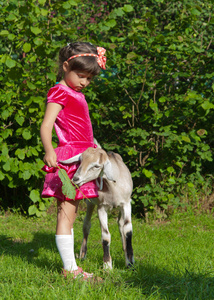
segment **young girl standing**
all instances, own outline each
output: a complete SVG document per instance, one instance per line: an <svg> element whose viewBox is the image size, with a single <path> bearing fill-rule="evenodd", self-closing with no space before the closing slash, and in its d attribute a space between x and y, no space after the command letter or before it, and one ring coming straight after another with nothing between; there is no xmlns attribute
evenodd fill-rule
<svg viewBox="0 0 214 300"><path fill-rule="evenodd" d="M86 272L77 266L74 254L74 240L73 225L76 217L79 201L85 197L89 198L99 197L96 183L93 181L85 184L78 190L74 199L67 198L62 192L62 183L58 175L58 171L59 161L64 160L83 152L89 147L96 147L93 141L93 132L87 103L84 96L81 92L83 88L87 87L94 76L99 74L101 68L105 69L106 58L104 55L106 49L99 47L95 48L92 44L84 42L74 42L61 49L59 55L59 72L57 78L58 83L49 90L47 97L47 105L43 122L40 130L41 138L45 152L44 161L46 165L42 168L46 173L44 187L41 197L55 197L57 200L57 211L56 244L63 263L63 272L65 276L70 272L75 279L78 275L86 279L90 278L94 275ZM66 165L62 164L71 180L78 167L78 164ZM52 135L53 125L59 140L58 148L54 149L52 145Z"/></svg>

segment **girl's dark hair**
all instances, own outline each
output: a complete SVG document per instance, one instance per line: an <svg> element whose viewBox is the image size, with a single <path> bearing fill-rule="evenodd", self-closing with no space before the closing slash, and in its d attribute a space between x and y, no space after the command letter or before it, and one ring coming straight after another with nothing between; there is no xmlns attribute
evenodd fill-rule
<svg viewBox="0 0 214 300"><path fill-rule="evenodd" d="M57 77L57 81L60 81L63 75L63 63L68 60L71 56L83 53L89 53L98 54L97 51L96 47L91 44L92 43L84 42L72 42L66 46L61 49L59 53L59 69ZM95 76L99 74L100 70L100 68L97 62L97 57L93 57L88 56L84 57L78 57L70 60L69 63L69 67L70 71L74 70L83 71L87 72Z"/></svg>

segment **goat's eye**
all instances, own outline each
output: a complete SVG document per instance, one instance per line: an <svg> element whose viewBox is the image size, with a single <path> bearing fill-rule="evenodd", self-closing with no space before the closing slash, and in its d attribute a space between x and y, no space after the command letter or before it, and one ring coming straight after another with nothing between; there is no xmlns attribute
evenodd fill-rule
<svg viewBox="0 0 214 300"><path fill-rule="evenodd" d="M98 165L93 166L94 169L97 169L101 167Z"/></svg>

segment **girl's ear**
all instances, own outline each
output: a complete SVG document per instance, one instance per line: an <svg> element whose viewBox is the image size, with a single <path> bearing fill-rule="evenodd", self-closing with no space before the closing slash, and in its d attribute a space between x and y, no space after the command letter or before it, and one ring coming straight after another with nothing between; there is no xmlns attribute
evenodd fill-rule
<svg viewBox="0 0 214 300"><path fill-rule="evenodd" d="M69 71L69 64L66 60L63 64L63 71L65 72Z"/></svg>

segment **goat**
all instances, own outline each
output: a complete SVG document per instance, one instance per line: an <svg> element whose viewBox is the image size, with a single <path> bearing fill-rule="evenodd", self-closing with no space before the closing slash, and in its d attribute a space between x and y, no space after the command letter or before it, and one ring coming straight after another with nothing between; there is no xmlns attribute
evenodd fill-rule
<svg viewBox="0 0 214 300"><path fill-rule="evenodd" d="M131 210L131 196L133 188L133 184L130 172L119 154L112 152L106 153L102 148L92 148L90 147L82 153L69 159L61 162L65 164L75 163L79 161L80 165L72 180L76 185L80 186L87 182L96 179L99 186L99 198L90 199L86 199L87 206L87 210L83 226L83 240L80 252L80 258L84 259L87 252L87 242L91 224L91 217L96 204L102 233L102 244L104 253L103 260L103 265L105 269L112 269L112 260L110 254L110 248L111 236L108 227L108 219L107 212L115 207L120 207L120 214L118 219L118 223L125 255L126 266L129 267L133 265L134 261L132 243L132 233Z"/></svg>

